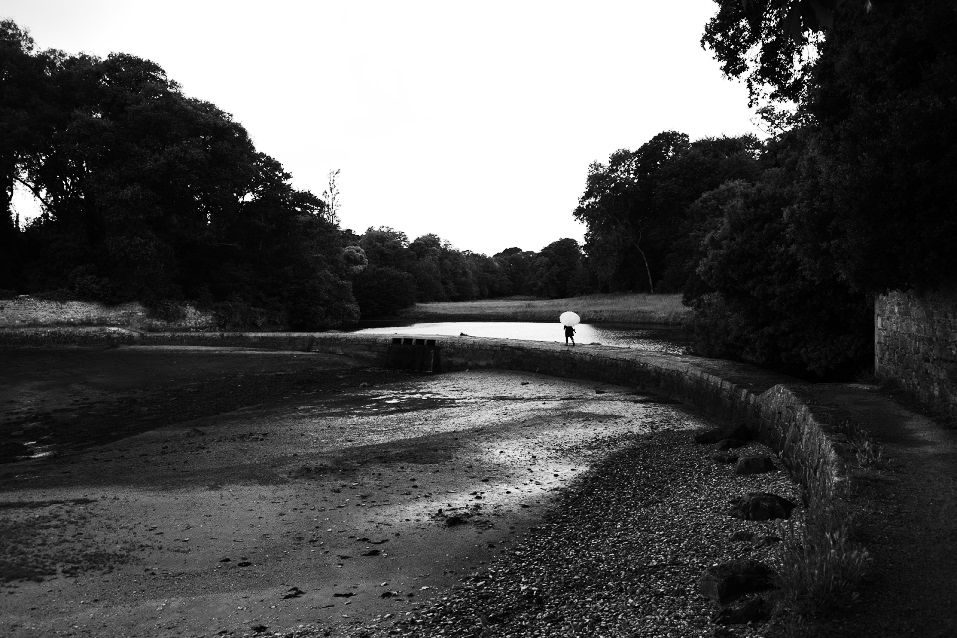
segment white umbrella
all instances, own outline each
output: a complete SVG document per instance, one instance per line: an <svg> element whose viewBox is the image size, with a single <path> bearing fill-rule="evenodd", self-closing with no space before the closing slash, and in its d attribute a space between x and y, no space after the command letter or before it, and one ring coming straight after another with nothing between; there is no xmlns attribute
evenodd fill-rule
<svg viewBox="0 0 957 638"><path fill-rule="evenodd" d="M565 326L573 326L578 324L581 320L579 316L574 312L570 311L566 311L561 314L559 318L561 324Z"/></svg>

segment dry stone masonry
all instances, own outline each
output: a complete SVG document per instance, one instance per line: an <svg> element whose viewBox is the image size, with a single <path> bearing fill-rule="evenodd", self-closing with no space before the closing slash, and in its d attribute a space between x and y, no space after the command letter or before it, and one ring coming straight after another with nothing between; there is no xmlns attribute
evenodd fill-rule
<svg viewBox="0 0 957 638"><path fill-rule="evenodd" d="M957 288L949 290L923 294L895 291L877 298L875 305L875 373L880 378L897 382L906 390L924 403L946 414L953 419L957 419Z"/></svg>

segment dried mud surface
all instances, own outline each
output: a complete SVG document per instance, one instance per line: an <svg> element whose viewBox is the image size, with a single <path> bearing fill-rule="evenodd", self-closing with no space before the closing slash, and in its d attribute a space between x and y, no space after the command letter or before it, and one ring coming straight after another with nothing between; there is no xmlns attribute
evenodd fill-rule
<svg viewBox="0 0 957 638"><path fill-rule="evenodd" d="M731 520L724 512L728 498L756 489L794 496L783 472L744 478L710 462L708 449L690 445L691 431L705 424L680 407L635 394L629 388L516 373L482 371L426 376L365 368L348 359L326 355L194 348L120 348L109 350L61 349L3 350L0 440L19 444L17 458L0 465L0 634L14 636L370 635L397 632L431 635L447 629L496 635L520 635L536 623L544 635L631 635L635 626L672 635L707 635L710 609L693 590L699 570L717 560L772 551L727 541L730 531L775 526ZM525 573L543 582L550 598L527 598L509 578ZM556 624L537 614L567 609L571 624ZM563 580L572 567L582 580ZM610 625L593 625L607 611Z"/></svg>

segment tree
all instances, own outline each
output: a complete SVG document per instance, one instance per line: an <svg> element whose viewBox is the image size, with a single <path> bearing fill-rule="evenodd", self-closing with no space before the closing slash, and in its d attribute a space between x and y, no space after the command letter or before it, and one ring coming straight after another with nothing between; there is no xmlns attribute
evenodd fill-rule
<svg viewBox="0 0 957 638"><path fill-rule="evenodd" d="M535 258L532 265L534 276L535 286L534 291L536 295L551 298L559 298L571 296L583 292L582 287L584 275L581 249L576 240L569 238L564 238L545 246Z"/></svg>
<svg viewBox="0 0 957 638"><path fill-rule="evenodd" d="M369 318L390 317L395 315L398 311L415 303L415 282L413 277L408 273L389 266L377 266L373 265L354 278L353 287L355 296L359 304L362 317Z"/></svg>
<svg viewBox="0 0 957 638"><path fill-rule="evenodd" d="M70 288L69 293L110 302L138 300L149 304L167 299L188 299L212 305L230 304L230 317L268 316L273 324L317 329L356 320L356 309L346 277L347 270L339 228L326 217L325 203L309 192L293 190L282 164L256 150L242 126L212 104L184 96L179 87L157 64L121 52L102 58L51 51L35 52L27 34L8 21L0 24L0 73L5 81L0 97L0 189L7 219L13 182L26 186L43 204L43 215L22 231L0 233L0 241L14 244L19 272L11 278L20 292Z"/></svg>
<svg viewBox="0 0 957 638"><path fill-rule="evenodd" d="M329 221L335 224L339 224L339 208L340 210L339 192L337 180L342 169L330 170L328 174L328 186L321 196L324 203L324 213Z"/></svg>
<svg viewBox="0 0 957 638"><path fill-rule="evenodd" d="M951 79L957 75L957 9L947 0L920 2L781 2L747 3L748 11L736 0L720 0L718 13L709 24L702 42L710 47L730 77L748 77L749 84L777 99L787 98L798 102L797 119L810 139L803 174L807 186L799 194L810 217L807 221L807 232L826 233L817 240L831 249L822 257L833 261L848 280L870 293L893 288L930 287L944 283L957 268L957 257L949 248L957 239L957 209L950 184L957 165L957 87ZM796 66L790 63L793 50L813 43L815 53ZM800 34L788 28L788 18L800 9L802 18Z"/></svg>
<svg viewBox="0 0 957 638"><path fill-rule="evenodd" d="M685 299L695 310L695 327L699 350L706 355L741 359L802 376L821 378L844 377L868 365L871 343L867 329L871 322L871 307L866 296L853 290L824 264L803 260L800 239L795 236L792 220L802 214L793 206L795 184L790 173L771 167L756 184L734 180L701 197L695 207L710 209L711 228L701 236L696 286L685 293Z"/></svg>
<svg viewBox="0 0 957 638"><path fill-rule="evenodd" d="M410 250L408 237L402 232L386 226L376 228L370 227L361 237L360 244L367 256L371 265L391 267L400 270L406 271L415 258L415 254Z"/></svg>
<svg viewBox="0 0 957 638"><path fill-rule="evenodd" d="M620 150L612 154L607 165L594 163L590 166L586 189L574 214L587 225L585 249L589 263L600 285L606 289L647 289L652 293L661 282L673 289L680 289L693 267L681 258L685 252L677 248L687 233L687 209L699 195L727 180L753 177L757 171L756 161L761 145L752 135L735 138L707 138L690 143L686 135L674 132L662 132L634 151Z"/></svg>
<svg viewBox="0 0 957 638"><path fill-rule="evenodd" d="M611 155L607 166L596 162L590 165L585 191L574 214L577 219L587 224L592 238L621 235L630 239L630 245L641 259L648 290L653 293L655 278L652 268L653 263L657 272L656 253L650 260L645 250L651 245L654 251L654 235L673 220L664 219L654 205L656 178L662 167L687 150L689 143L687 135L671 131L658 134L636 151L620 150Z"/></svg>

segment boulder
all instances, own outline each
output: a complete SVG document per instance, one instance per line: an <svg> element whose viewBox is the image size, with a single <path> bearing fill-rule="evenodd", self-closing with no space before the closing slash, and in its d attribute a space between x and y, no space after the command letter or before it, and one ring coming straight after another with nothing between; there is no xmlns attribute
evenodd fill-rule
<svg viewBox="0 0 957 638"><path fill-rule="evenodd" d="M730 540L733 542L748 542L753 540L755 536L754 532L743 530L732 533Z"/></svg>
<svg viewBox="0 0 957 638"><path fill-rule="evenodd" d="M724 606L738 599L747 594L765 591L775 588L774 579L775 575L772 569L758 561L750 559L742 559L724 563L708 568L699 579L698 584L699 593L705 597Z"/></svg>
<svg viewBox="0 0 957 638"><path fill-rule="evenodd" d="M731 516L746 520L762 521L780 518L788 519L796 504L782 497L767 492L756 492L732 501L732 506L729 512Z"/></svg>
<svg viewBox="0 0 957 638"><path fill-rule="evenodd" d="M771 472L777 470L773 461L769 456L747 456L738 458L734 471L738 475L746 475Z"/></svg>

